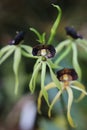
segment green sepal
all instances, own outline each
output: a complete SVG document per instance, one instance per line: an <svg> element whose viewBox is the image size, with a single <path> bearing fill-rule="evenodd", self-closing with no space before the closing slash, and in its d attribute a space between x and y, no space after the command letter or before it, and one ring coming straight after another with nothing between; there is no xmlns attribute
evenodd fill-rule
<svg viewBox="0 0 87 130"><path fill-rule="evenodd" d="M30 91L33 93L35 89L37 77L38 75L38 73L41 67L41 63L37 63L39 64L35 67L37 68L34 68L33 72L29 85Z"/></svg>
<svg viewBox="0 0 87 130"><path fill-rule="evenodd" d="M18 47L16 47L14 55L13 69L15 76L15 95L16 93L17 95L19 82L18 75L19 64L21 60L21 49Z"/></svg>
<svg viewBox="0 0 87 130"><path fill-rule="evenodd" d="M37 42L38 41L40 43L45 44L45 37L46 33L42 33L42 35L35 29L34 28L30 28L30 30L36 34L38 38Z"/></svg>
<svg viewBox="0 0 87 130"><path fill-rule="evenodd" d="M68 100L67 113L67 117L70 125L74 128L76 127L76 125L73 120L70 112L71 110L71 108L73 100L73 92L71 88L69 87L66 88L68 95Z"/></svg>
<svg viewBox="0 0 87 130"><path fill-rule="evenodd" d="M14 45L12 48L8 49L9 50L4 53L6 54L2 53L4 54L0 59L0 65L12 54L15 49Z"/></svg>
<svg viewBox="0 0 87 130"><path fill-rule="evenodd" d="M62 68L63 67L59 66L58 65L53 63L52 61L48 59L47 61L49 64L51 68L56 69Z"/></svg>
<svg viewBox="0 0 87 130"><path fill-rule="evenodd" d="M72 58L73 66L78 75L79 79L80 80L81 80L82 74L80 66L78 60L78 53L77 55L78 51L77 53L77 48L75 44L73 43L72 42L73 55L73 60Z"/></svg>
<svg viewBox="0 0 87 130"><path fill-rule="evenodd" d="M65 50L66 51L62 52L62 54L55 60L55 64L59 64L69 53L71 49L71 45L68 45Z"/></svg>
<svg viewBox="0 0 87 130"><path fill-rule="evenodd" d="M62 52L62 49L66 46L67 46L72 42L70 41L72 40L69 39L65 40L61 42L57 45L55 49L56 49L56 54L60 52L61 50Z"/></svg>
<svg viewBox="0 0 87 130"><path fill-rule="evenodd" d="M86 89L84 85L78 81L73 81L75 82L72 82L71 86L72 88L77 90L80 91L81 91L81 92L80 96L76 99L75 98L75 102L78 102L82 100L87 94Z"/></svg>
<svg viewBox="0 0 87 130"><path fill-rule="evenodd" d="M59 12L57 17L51 29L49 38L47 44L51 44L53 40L57 30L58 26L60 22L62 13L61 8L57 5L52 4L54 8L55 7L58 11Z"/></svg>
<svg viewBox="0 0 87 130"><path fill-rule="evenodd" d="M32 54L32 47L31 47L27 45L20 45L21 47L22 48L27 52L30 54Z"/></svg>
<svg viewBox="0 0 87 130"><path fill-rule="evenodd" d="M62 89L61 86L61 85L58 79L57 78L56 74L55 74L49 64L47 63L48 66L50 71L51 77L53 81L56 85L58 89Z"/></svg>
<svg viewBox="0 0 87 130"><path fill-rule="evenodd" d="M13 49L11 48L15 46L6 45L8 46L3 47L0 51L0 58L7 52L11 49Z"/></svg>
<svg viewBox="0 0 87 130"><path fill-rule="evenodd" d="M44 87L45 78L46 74L46 62L42 62L42 66L41 75L41 89L44 97L48 105L49 105L48 96L48 94Z"/></svg>

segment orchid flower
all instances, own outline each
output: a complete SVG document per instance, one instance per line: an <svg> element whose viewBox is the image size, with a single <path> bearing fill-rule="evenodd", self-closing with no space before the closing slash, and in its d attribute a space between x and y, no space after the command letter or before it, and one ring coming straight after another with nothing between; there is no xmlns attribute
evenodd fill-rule
<svg viewBox="0 0 87 130"><path fill-rule="evenodd" d="M48 116L50 117L51 115L51 111L53 107L56 102L57 101L58 101L61 96L65 90L66 92L67 90L68 98L67 113L67 117L70 125L73 127L74 127L76 126L72 118L71 113L70 113L73 100L74 96L73 95L73 89L77 90L81 92L81 94L76 101L78 102L79 101L86 95L87 95L87 93L84 85L82 84L78 81L77 80L78 76L75 70L73 69L72 69L65 68L57 72L57 77L61 84L62 89L59 90L57 94L54 98L50 105L49 106ZM43 95L42 91L41 90L38 98L38 112L41 113L40 106L41 108L41 99ZM56 87L56 84L53 82L49 83L49 84L45 86L45 88L47 91L51 89Z"/></svg>
<svg viewBox="0 0 87 130"><path fill-rule="evenodd" d="M37 45L33 47L32 51L32 55L35 56L37 56L37 59L33 69L33 73L29 84L30 91L33 93L35 89L36 85L37 78L40 71L41 71L41 89L43 93L44 97L48 104L49 104L48 99L48 95L45 89L44 90L45 83L46 69L48 66L50 73L51 77L53 81L54 83L55 81L56 87L57 85L59 90L61 87L60 83L57 79L57 76L56 78L54 71L53 73L53 69L58 68L60 68L60 66L56 65L52 62L52 58L55 56L56 52L56 51L53 45L51 45L52 42L56 33L58 25L59 25L61 17L61 10L59 6L57 5L52 4L54 8L55 7L57 9L58 13L57 17L51 29L50 34L50 35L47 41L46 42L46 38L45 40L46 33L44 33L40 34L36 29L32 28L30 28L31 31L35 33L38 39L37 40L40 44Z"/></svg>
<svg viewBox="0 0 87 130"><path fill-rule="evenodd" d="M66 27L65 30L66 30L66 34L71 37L69 38L68 39L61 42L57 45L55 49L56 49L56 55L59 54L63 49L63 51L59 57L57 58L56 59L54 63L57 64L58 64L72 51L73 52L72 57L72 63L75 70L78 74L79 75L78 79L79 77L79 80L81 80L82 74L80 66L78 60L78 46L80 46L87 54L87 42L82 36L82 35L77 32L76 31L74 28L75 27Z"/></svg>
<svg viewBox="0 0 87 130"><path fill-rule="evenodd" d="M10 42L9 40L9 45L8 45L4 47L0 50L0 65L9 57L13 54L14 51L14 58L13 65L13 69L15 76L15 94L17 94L18 90L19 81L18 76L18 71L21 59L21 55L25 56L26 57L35 58L37 57L33 57L31 51L32 51L32 47L25 45L21 44L24 42L24 32L22 31L18 32L17 33L17 34L14 39L13 38Z"/></svg>

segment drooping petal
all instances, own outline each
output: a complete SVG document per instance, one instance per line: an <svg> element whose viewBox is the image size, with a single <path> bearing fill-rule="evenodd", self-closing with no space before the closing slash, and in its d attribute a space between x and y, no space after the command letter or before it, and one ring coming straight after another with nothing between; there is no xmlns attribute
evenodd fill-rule
<svg viewBox="0 0 87 130"><path fill-rule="evenodd" d="M56 59L55 64L59 64L69 53L71 49L71 45L70 45L68 46L67 46L64 52Z"/></svg>
<svg viewBox="0 0 87 130"><path fill-rule="evenodd" d="M46 43L45 42L45 35L47 34L44 33L40 34L36 29L31 27L30 30L35 33L38 38L37 41L42 44Z"/></svg>
<svg viewBox="0 0 87 130"><path fill-rule="evenodd" d="M73 43L72 42L73 55L73 59L72 63L73 61L73 66L75 69L78 75L80 80L81 80L82 73L81 70L78 60L77 48L75 44Z"/></svg>
<svg viewBox="0 0 87 130"><path fill-rule="evenodd" d="M15 49L15 46L14 46L8 50L0 59L0 65L12 54Z"/></svg>
<svg viewBox="0 0 87 130"><path fill-rule="evenodd" d="M39 94L38 101L38 112L41 113L41 109L40 111L41 105L41 99L43 95L42 89ZM54 82L52 82L50 83L44 87L46 91L47 91L52 88L55 88L56 86ZM46 101L48 105L49 107L49 102L47 101Z"/></svg>
<svg viewBox="0 0 87 130"><path fill-rule="evenodd" d="M59 43L56 48L56 54L60 52L63 48L68 46L71 42L71 40L67 39L69 40L65 40Z"/></svg>
<svg viewBox="0 0 87 130"><path fill-rule="evenodd" d="M14 54L14 58L13 69L15 76L15 95L16 93L17 95L19 82L18 77L18 73L19 65L21 58L21 49L18 47L17 47Z"/></svg>
<svg viewBox="0 0 87 130"><path fill-rule="evenodd" d="M71 107L73 100L73 93L71 88L69 87L66 88L66 89L68 93L68 100L67 113L67 117L69 122L72 127L76 127L75 122L74 124L73 120L71 116L71 112L70 114Z"/></svg>
<svg viewBox="0 0 87 130"><path fill-rule="evenodd" d="M59 100L61 93L62 95L62 91L60 89L57 94L54 98L50 106L49 105L48 116L51 117L51 111L53 107L53 106L56 102L57 100L58 102L58 98Z"/></svg>
<svg viewBox="0 0 87 130"><path fill-rule="evenodd" d="M14 48L12 46L8 45L4 47L0 50L0 58L7 52L12 48Z"/></svg>
<svg viewBox="0 0 87 130"><path fill-rule="evenodd" d="M51 44L55 35L59 24L61 19L62 13L62 12L61 8L57 5L52 4L56 9L57 7L58 14L56 19L51 29L49 38L47 43L50 44Z"/></svg>
<svg viewBox="0 0 87 130"><path fill-rule="evenodd" d="M32 47L31 47L27 45L20 45L21 47L22 48L27 52L31 54L32 54Z"/></svg>
<svg viewBox="0 0 87 130"><path fill-rule="evenodd" d="M72 83L71 86L72 88L82 92L78 98L79 99L75 99L76 102L78 102L83 99L86 94L87 96L87 93L84 85L77 81L76 81Z"/></svg>
<svg viewBox="0 0 87 130"><path fill-rule="evenodd" d="M51 77L54 83L55 83L58 88L58 89L62 89L62 87L59 81L56 76L56 75L53 71L48 62L47 64L48 66L50 71Z"/></svg>
<svg viewBox="0 0 87 130"><path fill-rule="evenodd" d="M37 68L34 68L33 72L29 85L30 91L33 93L35 89L36 80L38 75L38 73L41 67L41 63L40 63L35 67Z"/></svg>
<svg viewBox="0 0 87 130"><path fill-rule="evenodd" d="M48 104L49 104L48 101L48 94L44 86L45 82L46 70L46 62L42 62L42 66L41 75L41 87L43 95L47 103Z"/></svg>

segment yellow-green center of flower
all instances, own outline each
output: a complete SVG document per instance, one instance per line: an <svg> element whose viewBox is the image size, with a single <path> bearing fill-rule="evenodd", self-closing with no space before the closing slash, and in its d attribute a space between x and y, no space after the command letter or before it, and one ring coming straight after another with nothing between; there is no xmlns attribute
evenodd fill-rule
<svg viewBox="0 0 87 130"><path fill-rule="evenodd" d="M59 78L61 79L59 80L64 81L71 81L72 80L72 76L67 74L65 74Z"/></svg>
<svg viewBox="0 0 87 130"><path fill-rule="evenodd" d="M47 54L47 50L46 49L42 49L41 51L41 55L44 56L48 55Z"/></svg>
<svg viewBox="0 0 87 130"><path fill-rule="evenodd" d="M70 82L71 80L72 82L72 76L67 74L65 74L61 76L60 79L64 84L64 88L68 87Z"/></svg>

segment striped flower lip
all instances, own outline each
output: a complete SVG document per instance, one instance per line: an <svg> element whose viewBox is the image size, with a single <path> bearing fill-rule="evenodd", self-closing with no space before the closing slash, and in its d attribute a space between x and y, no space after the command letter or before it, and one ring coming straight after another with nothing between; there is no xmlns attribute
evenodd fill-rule
<svg viewBox="0 0 87 130"><path fill-rule="evenodd" d="M57 72L57 77L59 80L60 81L65 82L66 81L70 81L77 80L78 76L75 70L73 69L65 68Z"/></svg>
<svg viewBox="0 0 87 130"><path fill-rule="evenodd" d="M12 45L18 45L23 39L24 41L24 34L26 34L22 31L18 32L17 33L17 34L13 40L9 41L9 44Z"/></svg>
<svg viewBox="0 0 87 130"><path fill-rule="evenodd" d="M66 33L68 35L75 39L79 39L77 38L83 39L82 35L81 35L75 31L77 30L74 29L74 27L65 27Z"/></svg>
<svg viewBox="0 0 87 130"><path fill-rule="evenodd" d="M37 46L33 47L32 54L35 56L42 56L47 58L51 58L54 57L54 56L56 52L55 48L51 45L35 45Z"/></svg>

